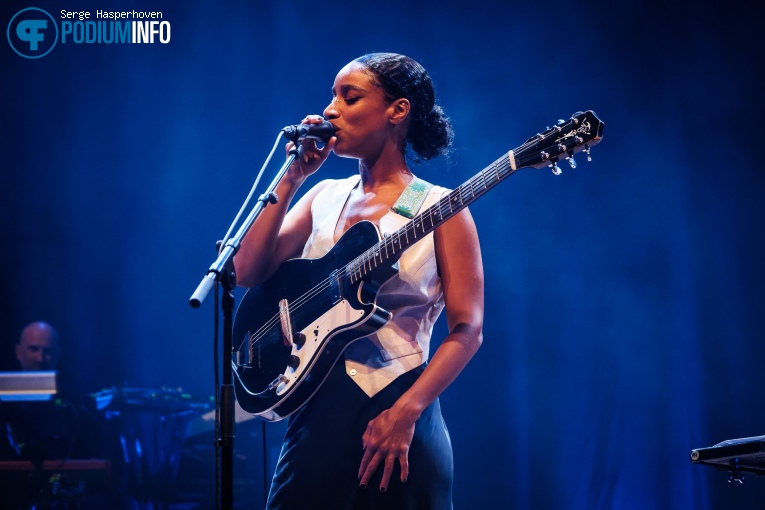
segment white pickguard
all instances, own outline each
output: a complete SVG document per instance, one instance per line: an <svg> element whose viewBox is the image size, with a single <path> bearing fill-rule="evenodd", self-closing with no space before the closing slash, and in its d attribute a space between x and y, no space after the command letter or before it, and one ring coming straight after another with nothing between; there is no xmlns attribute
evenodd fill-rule
<svg viewBox="0 0 765 510"><path fill-rule="evenodd" d="M291 390L302 377L305 372L310 369L314 361L326 344L327 337L334 332L342 331L349 328L341 326L354 324L365 315L363 310L354 309L344 298L307 327L300 332L305 335L306 340L302 348L293 343L291 354L297 357L300 361L297 368L287 367L280 382L276 388L276 393L281 396Z"/></svg>

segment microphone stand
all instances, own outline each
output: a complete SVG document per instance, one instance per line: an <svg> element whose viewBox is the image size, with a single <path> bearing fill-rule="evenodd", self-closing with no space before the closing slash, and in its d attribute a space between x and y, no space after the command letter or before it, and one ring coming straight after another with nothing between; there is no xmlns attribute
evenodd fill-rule
<svg viewBox="0 0 765 510"><path fill-rule="evenodd" d="M220 473L216 475L221 483L221 493L217 508L224 510L233 510L233 458L235 417L232 356L233 350L233 322L234 300L233 290L236 286L236 276L233 267L233 257L239 249L242 240L264 208L270 203L275 204L279 200L274 190L295 159L302 155L302 146L296 143L282 167L264 194L259 197L257 202L236 233L221 248L217 259L210 267L190 299L190 306L197 309L214 286L219 282L224 290L222 304L224 315L223 350L223 376L220 391L216 391L216 409L221 409L216 415L220 422L219 437L215 437L215 447L220 456L221 462Z"/></svg>

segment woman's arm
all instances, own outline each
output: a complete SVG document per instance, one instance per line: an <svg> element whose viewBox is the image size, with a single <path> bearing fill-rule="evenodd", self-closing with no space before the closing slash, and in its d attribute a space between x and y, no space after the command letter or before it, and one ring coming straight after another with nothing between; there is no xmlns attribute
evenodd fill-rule
<svg viewBox="0 0 765 510"><path fill-rule="evenodd" d="M483 272L478 235L470 213L465 209L434 231L435 251L443 288L449 333L435 353L428 365L416 382L400 397L392 407L370 421L362 439L365 452L359 470L360 485L365 487L380 464L385 463L380 490L386 490L397 458L401 466L401 480L406 481L408 474L408 453L414 433L415 423L424 410L446 389L462 370L481 345L484 304L484 289Z"/></svg>
<svg viewBox="0 0 765 510"><path fill-rule="evenodd" d="M233 260L239 286L252 287L268 279L286 259L299 256L311 232L311 204L314 197L327 185L325 180L310 190L290 209L291 202L300 187L308 176L317 171L332 150L336 141L334 137L319 150L314 141L310 140L302 142L303 155L293 163L276 187L278 202L265 207L256 221L242 240L240 247ZM287 146L288 151L294 145L290 142Z"/></svg>

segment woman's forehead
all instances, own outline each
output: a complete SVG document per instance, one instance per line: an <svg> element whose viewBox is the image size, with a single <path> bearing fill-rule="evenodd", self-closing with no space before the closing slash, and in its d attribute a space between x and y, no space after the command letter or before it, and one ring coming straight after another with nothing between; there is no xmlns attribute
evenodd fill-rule
<svg viewBox="0 0 765 510"><path fill-rule="evenodd" d="M338 92L340 88L352 88L364 90L371 90L374 86L367 67L357 62L351 62L341 69L336 76L333 87L333 92Z"/></svg>

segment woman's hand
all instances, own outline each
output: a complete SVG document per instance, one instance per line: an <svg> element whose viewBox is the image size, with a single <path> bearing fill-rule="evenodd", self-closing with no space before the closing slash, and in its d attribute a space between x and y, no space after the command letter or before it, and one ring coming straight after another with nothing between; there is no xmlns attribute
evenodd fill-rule
<svg viewBox="0 0 765 510"><path fill-rule="evenodd" d="M380 487L380 491L385 492L388 488L395 461L398 460L401 468L401 481L405 482L409 474L408 455L414 433L417 416L396 410L396 406L386 410L369 422L365 432L362 437L364 453L358 473L360 481L360 486L365 488L380 464L385 463Z"/></svg>
<svg viewBox="0 0 765 510"><path fill-rule="evenodd" d="M296 159L289 169L287 175L292 181L302 183L307 177L316 172L327 158L335 145L337 138L333 136L322 148L318 147L315 140L311 139L304 139L301 141L302 153L301 157ZM316 115L308 115L300 124L320 124L324 121L323 117ZM295 142L289 142L286 146L286 150L287 154L295 146Z"/></svg>

